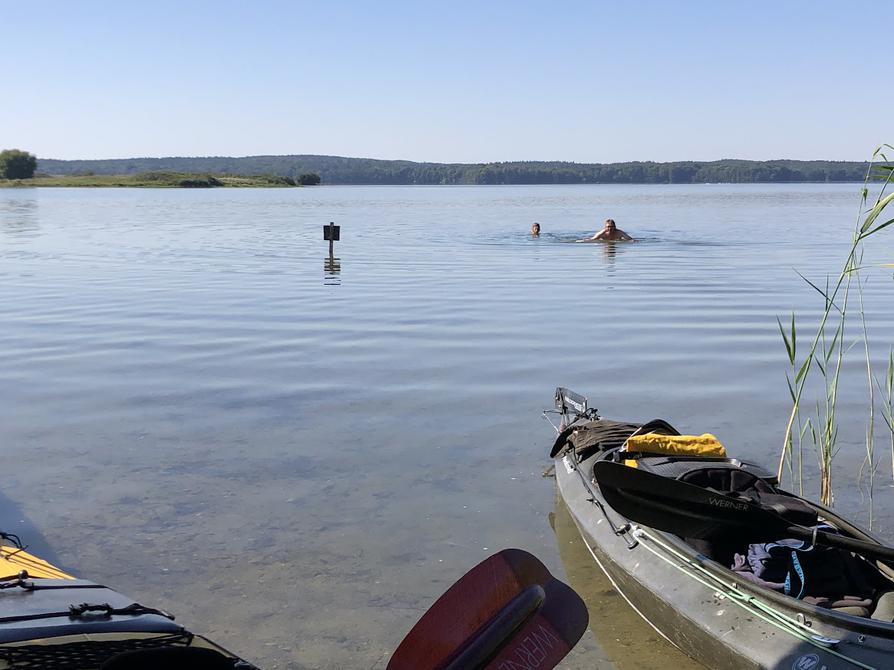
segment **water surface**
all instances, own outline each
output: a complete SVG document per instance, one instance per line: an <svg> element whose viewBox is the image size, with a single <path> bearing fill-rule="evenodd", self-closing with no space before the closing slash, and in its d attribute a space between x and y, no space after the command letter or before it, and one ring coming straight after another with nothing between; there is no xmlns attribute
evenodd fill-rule
<svg viewBox="0 0 894 670"><path fill-rule="evenodd" d="M841 265L858 201L857 185L687 186L327 187L284 190L0 190L0 435L7 475L2 489L68 568L158 606L267 668L384 667L389 653L432 600L467 569L500 547L517 546L534 552L560 573L562 566L548 515L553 510L554 480L542 477L553 432L539 416L558 384L582 391L608 417L636 420L664 417L683 431L713 431L736 453L773 466L788 413L784 355L775 319L795 308L806 318L817 316L822 302L792 268L819 282ZM859 509L854 474L862 456L864 378L856 352L844 390L838 506ZM868 323L881 357L891 343L894 281L880 270L866 288ZM631 244L572 244L568 241L593 233L608 216L641 241ZM876 500L881 532L894 538L889 467L880 470ZM343 227L334 260L329 261L321 227L332 220ZM611 649L594 650L568 662L610 667ZM865 262L891 261L891 243L881 236ZM533 220L544 226L540 240L527 235Z"/></svg>

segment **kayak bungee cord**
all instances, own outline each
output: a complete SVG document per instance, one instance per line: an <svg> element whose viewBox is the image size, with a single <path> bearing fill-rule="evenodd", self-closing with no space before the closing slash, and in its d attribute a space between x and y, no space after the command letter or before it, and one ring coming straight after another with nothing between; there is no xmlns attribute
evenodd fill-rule
<svg viewBox="0 0 894 670"><path fill-rule="evenodd" d="M577 473L589 495L588 501L596 505L599 509L615 535L623 538L629 549L633 549L637 544L637 539L631 539L630 531L633 526L629 522L619 528L611 519L602 503L597 499L594 492L579 466L579 461L572 459L573 468Z"/></svg>
<svg viewBox="0 0 894 670"><path fill-rule="evenodd" d="M635 538L649 540L638 544L662 560L707 587L720 593L734 603L766 622L840 659L865 670L882 670L876 667L868 665L843 654L832 647L841 641L820 636L810 630L806 625L792 618L753 596L745 594L738 590L735 584L729 584L641 527L635 526L633 532ZM649 546L650 541L675 557L685 565L673 561L659 551ZM686 567L686 565L705 576L720 586L722 591Z"/></svg>
<svg viewBox="0 0 894 670"><path fill-rule="evenodd" d="M19 549L25 549L27 548L22 542L18 535L11 533L0 531L0 539L10 541L13 545Z"/></svg>

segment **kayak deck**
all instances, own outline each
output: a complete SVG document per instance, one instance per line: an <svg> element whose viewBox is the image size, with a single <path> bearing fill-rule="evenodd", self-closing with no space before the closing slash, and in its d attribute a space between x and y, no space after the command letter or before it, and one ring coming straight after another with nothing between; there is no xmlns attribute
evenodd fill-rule
<svg viewBox="0 0 894 670"><path fill-rule="evenodd" d="M48 562L28 552L23 548L13 545L0 545L0 576L0 581L7 581L10 577L17 576L23 569L30 578L62 579L73 579L75 578Z"/></svg>
<svg viewBox="0 0 894 670"><path fill-rule="evenodd" d="M0 545L0 670L86 670L110 667L127 668L134 662L141 667L149 667L136 654L156 654L165 649L162 665L170 669L193 667L251 669L255 667L221 647L175 623L173 616L163 611L144 606L106 586L78 578L25 550L15 535L2 534L6 544Z"/></svg>

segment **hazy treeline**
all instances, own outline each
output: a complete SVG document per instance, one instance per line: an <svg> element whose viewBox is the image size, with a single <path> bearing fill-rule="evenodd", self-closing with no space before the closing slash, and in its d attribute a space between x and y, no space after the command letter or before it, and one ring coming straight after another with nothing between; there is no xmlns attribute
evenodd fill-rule
<svg viewBox="0 0 894 670"><path fill-rule="evenodd" d="M604 183L697 183L862 182L868 165L861 162L777 160L771 161L722 160L709 162L633 162L606 164L589 164L565 162L512 162L477 164L449 164L308 155L286 156L140 158L99 160L70 160L39 159L37 171L55 175L80 174L133 174L154 171L171 171L190 173L277 175L296 179L307 173L319 173L323 184L394 184L398 185L465 184L555 184Z"/></svg>

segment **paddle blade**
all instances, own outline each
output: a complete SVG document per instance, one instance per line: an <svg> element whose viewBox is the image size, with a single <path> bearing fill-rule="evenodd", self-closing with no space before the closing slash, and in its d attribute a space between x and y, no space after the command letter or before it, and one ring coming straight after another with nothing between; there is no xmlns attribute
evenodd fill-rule
<svg viewBox="0 0 894 670"><path fill-rule="evenodd" d="M582 600L571 588L554 578L540 561L529 553L516 549L508 549L495 554L472 569L445 592L421 618L400 644L387 666L387 670L467 670L508 667L508 661L514 661L520 667L552 668L572 649L587 628L588 613Z"/></svg>
<svg viewBox="0 0 894 670"><path fill-rule="evenodd" d="M600 461L594 467L594 474L602 494L609 505L626 518L638 523L685 537L704 539L720 539L746 535L751 542L778 539L791 531L791 525L779 515L748 502L728 496L694 485L614 462Z"/></svg>

